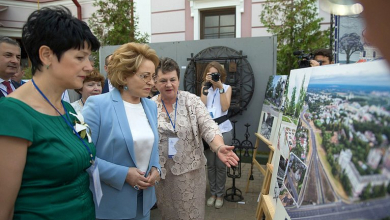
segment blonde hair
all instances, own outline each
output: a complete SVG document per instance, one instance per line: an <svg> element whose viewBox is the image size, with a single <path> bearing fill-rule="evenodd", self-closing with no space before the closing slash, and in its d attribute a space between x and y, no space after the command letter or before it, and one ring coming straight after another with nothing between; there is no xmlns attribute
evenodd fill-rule
<svg viewBox="0 0 390 220"><path fill-rule="evenodd" d="M203 75L203 81L207 80L206 79L206 76L209 71L210 68L215 67L213 68L217 69L218 73L220 73L220 79L222 83L224 83L226 79L226 74L225 70L222 65L219 62L213 61L209 63L204 70Z"/></svg>
<svg viewBox="0 0 390 220"><path fill-rule="evenodd" d="M113 54L111 58L108 67L109 77L112 86L121 91L126 83L125 79L135 74L138 70L141 64L145 60L149 60L153 62L156 67L159 63L159 59L155 51L145 44L133 43L128 43L119 47Z"/></svg>

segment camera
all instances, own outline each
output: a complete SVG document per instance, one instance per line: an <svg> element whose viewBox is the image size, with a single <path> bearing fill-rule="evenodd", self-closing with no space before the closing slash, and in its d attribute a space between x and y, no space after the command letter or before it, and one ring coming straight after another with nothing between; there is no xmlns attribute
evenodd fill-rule
<svg viewBox="0 0 390 220"><path fill-rule="evenodd" d="M309 61L314 59L314 55L311 53L306 53L302 50L297 50L299 51L294 51L293 54L294 56L298 57L299 60L298 63L299 68L302 68L311 67L310 63L311 62ZM323 61L319 60L315 60L321 65Z"/></svg>
<svg viewBox="0 0 390 220"><path fill-rule="evenodd" d="M208 90L212 85L212 83L210 82L206 82L204 85L202 93L206 96L208 95ZM216 72L210 74L213 81L218 82L220 79L220 73Z"/></svg>
<svg viewBox="0 0 390 220"><path fill-rule="evenodd" d="M216 82L218 82L220 79L220 74L217 72L213 72L215 73L211 73L212 80Z"/></svg>

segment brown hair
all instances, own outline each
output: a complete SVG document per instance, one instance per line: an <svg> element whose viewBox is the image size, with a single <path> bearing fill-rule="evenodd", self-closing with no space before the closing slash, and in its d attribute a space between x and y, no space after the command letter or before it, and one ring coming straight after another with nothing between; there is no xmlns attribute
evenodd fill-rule
<svg viewBox="0 0 390 220"><path fill-rule="evenodd" d="M128 43L119 47L113 54L111 58L108 66L109 78L112 85L117 89L121 91L126 83L125 79L130 76L134 75L138 70L141 64L145 60L149 60L153 62L156 67L159 63L159 59L155 51L145 44L133 43Z"/></svg>
<svg viewBox="0 0 390 220"><path fill-rule="evenodd" d="M175 71L176 71L178 79L180 79L180 70L178 65L176 61L170 58L166 57L162 57L161 59L160 57L160 61L157 67L156 68L155 74L156 78L159 70L164 74L168 72Z"/></svg>
<svg viewBox="0 0 390 220"><path fill-rule="evenodd" d="M90 81L101 82L102 89L104 87L104 83L105 79L103 75L98 71L95 69L92 70L92 71L87 74L85 79L84 79L83 83L90 82ZM83 88L83 87L79 89L75 89L76 92L80 94Z"/></svg>
<svg viewBox="0 0 390 220"><path fill-rule="evenodd" d="M318 49L314 51L314 57L318 55L323 55L321 56L327 57L329 58L329 62L332 62L333 59L332 52L330 49L321 48L323 49Z"/></svg>
<svg viewBox="0 0 390 220"><path fill-rule="evenodd" d="M219 62L213 61L209 63L204 70L202 79L203 79L204 82L206 80L206 76L209 71L210 68L215 67L213 68L217 69L218 73L220 73L220 79L222 83L224 83L226 79L226 74L225 70L222 65Z"/></svg>

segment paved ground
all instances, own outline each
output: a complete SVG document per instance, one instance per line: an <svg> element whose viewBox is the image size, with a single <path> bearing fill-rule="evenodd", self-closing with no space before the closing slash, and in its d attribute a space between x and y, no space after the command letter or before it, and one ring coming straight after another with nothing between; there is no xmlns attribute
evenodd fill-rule
<svg viewBox="0 0 390 220"><path fill-rule="evenodd" d="M232 202L224 201L224 206L220 209L216 209L213 207L206 207L206 213L205 220L254 220L256 212L257 204L257 199L259 195L263 181L264 177L259 170L254 167L253 172L254 180L250 181L249 189L246 194L245 191L246 186L249 175L250 167L251 167L249 163L242 163L242 172L241 177L235 180L236 184L236 188L240 189L244 198L241 202L246 204L241 204L236 202ZM151 220L161 220L159 209L151 210ZM227 177L226 188L227 189L232 187L232 179ZM210 193L207 185L206 199L210 197Z"/></svg>

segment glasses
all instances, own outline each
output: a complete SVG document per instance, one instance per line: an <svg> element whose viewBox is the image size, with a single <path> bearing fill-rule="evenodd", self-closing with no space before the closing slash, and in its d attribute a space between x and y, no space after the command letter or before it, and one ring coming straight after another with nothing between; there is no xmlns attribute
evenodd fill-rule
<svg viewBox="0 0 390 220"><path fill-rule="evenodd" d="M144 74L139 74L141 75L135 74L138 76L146 83L150 82L153 78L153 75L148 73Z"/></svg>

